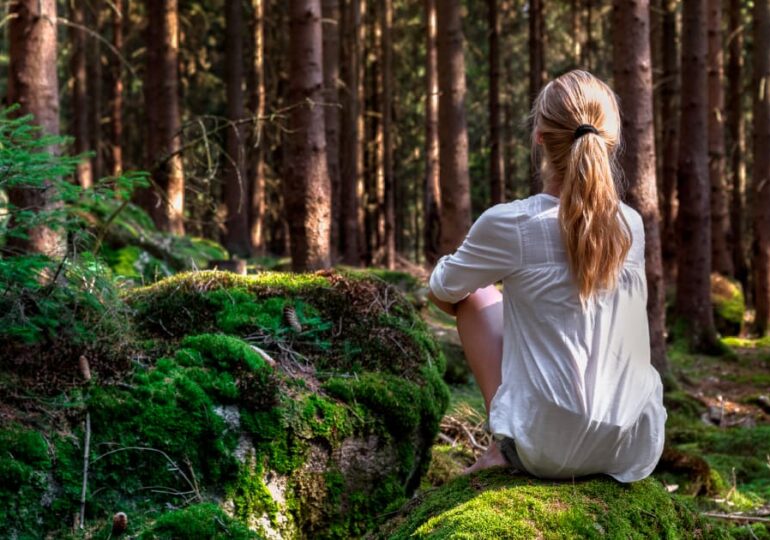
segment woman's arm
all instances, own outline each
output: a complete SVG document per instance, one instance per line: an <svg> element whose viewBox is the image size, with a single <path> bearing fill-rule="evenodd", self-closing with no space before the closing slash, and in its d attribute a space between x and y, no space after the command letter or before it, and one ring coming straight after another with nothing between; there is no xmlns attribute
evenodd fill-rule
<svg viewBox="0 0 770 540"><path fill-rule="evenodd" d="M428 295L428 299L434 304L441 310L446 313L452 316L455 316L459 302L454 304L438 299L431 290Z"/></svg>

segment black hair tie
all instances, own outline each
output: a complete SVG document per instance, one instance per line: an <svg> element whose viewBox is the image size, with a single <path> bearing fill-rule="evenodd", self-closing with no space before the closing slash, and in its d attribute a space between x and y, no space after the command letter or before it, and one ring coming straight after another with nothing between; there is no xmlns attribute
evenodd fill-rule
<svg viewBox="0 0 770 540"><path fill-rule="evenodd" d="M599 134L598 130L592 125L588 124L582 124L577 127L574 133L574 139L576 140L584 135L588 133Z"/></svg>

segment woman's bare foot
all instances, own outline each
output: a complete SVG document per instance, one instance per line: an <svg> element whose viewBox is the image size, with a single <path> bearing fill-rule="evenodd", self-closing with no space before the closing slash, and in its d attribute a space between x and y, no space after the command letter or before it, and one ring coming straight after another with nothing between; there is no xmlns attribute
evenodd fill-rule
<svg viewBox="0 0 770 540"><path fill-rule="evenodd" d="M507 467L510 465L502 454L496 441L492 440L486 452L480 456L474 464L467 468L461 473L465 475L474 473L486 469L494 467Z"/></svg>

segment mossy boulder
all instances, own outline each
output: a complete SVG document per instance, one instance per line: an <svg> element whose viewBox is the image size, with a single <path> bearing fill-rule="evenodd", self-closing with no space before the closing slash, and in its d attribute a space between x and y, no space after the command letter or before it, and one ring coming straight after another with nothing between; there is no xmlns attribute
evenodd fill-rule
<svg viewBox="0 0 770 540"><path fill-rule="evenodd" d="M668 493L660 482L652 478L630 484L621 484L607 477L596 477L559 482L539 480L500 469L492 469L473 476L459 477L440 487L426 491L411 501L384 527L373 537L394 539L409 538L471 538L475 539L592 538L731 538L722 528L706 521L681 499Z"/></svg>
<svg viewBox="0 0 770 540"><path fill-rule="evenodd" d="M738 281L713 272L711 276L711 298L714 314L715 325L719 333L725 336L735 336L740 334L746 307L745 300L741 285Z"/></svg>
<svg viewBox="0 0 770 540"><path fill-rule="evenodd" d="M65 536L80 508L86 413L90 422L90 458L85 524L87 534L107 536L114 512L123 511L129 516L129 533L142 538L298 538L344 538L361 536L385 514L398 508L414 492L428 467L431 446L448 403L448 390L442 379L445 359L411 304L391 286L381 280L336 273L304 274L264 273L249 277L210 271L178 275L123 295L132 317L132 345L125 369L104 379L97 363L90 382L68 387L66 394L49 393L39 416L28 415L26 423L0 424L0 497L8 511L4 524L21 538L41 537L48 533ZM4 381L0 377L0 387L18 387L20 381ZM56 423L45 419L54 410Z"/></svg>

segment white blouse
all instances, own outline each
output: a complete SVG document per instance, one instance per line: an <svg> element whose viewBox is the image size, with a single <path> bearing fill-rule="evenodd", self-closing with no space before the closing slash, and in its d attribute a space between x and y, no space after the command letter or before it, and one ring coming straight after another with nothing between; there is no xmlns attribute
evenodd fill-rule
<svg viewBox="0 0 770 540"><path fill-rule="evenodd" d="M598 292L582 306L569 269L558 220L559 198L543 193L521 200L494 206L480 216L457 251L440 259L430 278L430 288L437 298L455 304L477 289L503 280L504 324L502 382L492 401L489 422L493 434L514 438L520 461L531 474L547 478L568 478L605 472L622 483L645 479L653 470L663 450L666 411L662 403L662 386L659 374L651 364L648 323L646 310L647 292L644 258L644 231L641 215L623 203L622 211L631 228L633 243L619 276L616 289Z"/></svg>

